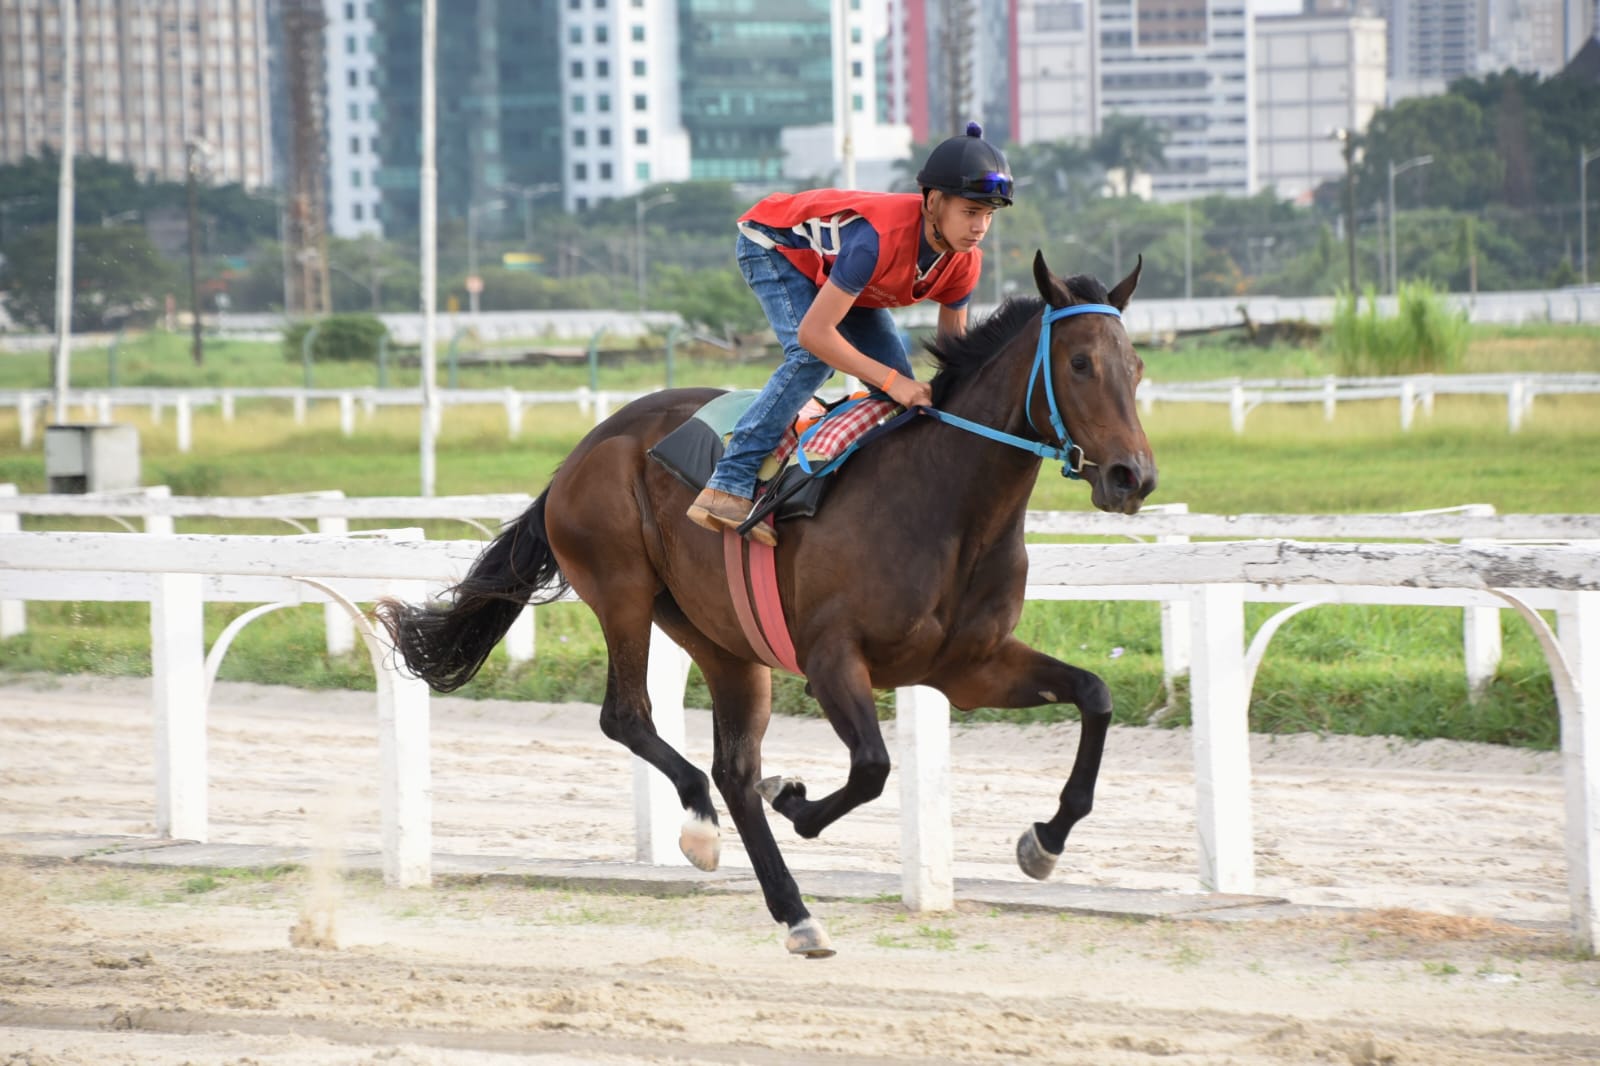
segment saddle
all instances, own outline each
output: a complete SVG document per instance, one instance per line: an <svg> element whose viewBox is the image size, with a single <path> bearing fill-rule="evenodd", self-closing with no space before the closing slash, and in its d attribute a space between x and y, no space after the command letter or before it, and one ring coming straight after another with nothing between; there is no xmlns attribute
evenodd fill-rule
<svg viewBox="0 0 1600 1066"><path fill-rule="evenodd" d="M757 501L752 521L773 513L775 520L815 516L831 483L830 475L865 442L872 431L892 425L900 406L880 395L863 392L828 405L813 397L758 471ZM698 492L711 476L734 426L758 395L758 390L737 390L711 400L648 451L648 455L689 488Z"/></svg>

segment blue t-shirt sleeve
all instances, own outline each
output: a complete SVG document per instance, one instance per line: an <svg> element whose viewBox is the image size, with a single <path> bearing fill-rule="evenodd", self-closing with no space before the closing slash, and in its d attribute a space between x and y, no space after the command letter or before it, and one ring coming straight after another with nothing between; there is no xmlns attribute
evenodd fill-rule
<svg viewBox="0 0 1600 1066"><path fill-rule="evenodd" d="M858 296L872 278L879 256L878 233L864 219L840 228L840 252L834 260L829 276L831 282L852 296Z"/></svg>

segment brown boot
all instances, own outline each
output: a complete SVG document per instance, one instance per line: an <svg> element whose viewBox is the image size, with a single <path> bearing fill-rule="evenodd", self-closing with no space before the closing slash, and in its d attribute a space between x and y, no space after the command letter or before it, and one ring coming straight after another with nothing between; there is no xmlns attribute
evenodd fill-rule
<svg viewBox="0 0 1600 1066"><path fill-rule="evenodd" d="M746 520L753 505L752 500L707 487L703 489L686 513L689 520L702 528L719 533L726 529L736 530ZM751 528L749 536L767 546L776 546L776 537L772 527L764 521Z"/></svg>

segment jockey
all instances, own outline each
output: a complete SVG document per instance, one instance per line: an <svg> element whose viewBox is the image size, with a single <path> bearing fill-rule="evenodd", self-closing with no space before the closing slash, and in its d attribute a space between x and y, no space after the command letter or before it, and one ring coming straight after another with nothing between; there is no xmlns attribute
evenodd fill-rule
<svg viewBox="0 0 1600 1066"><path fill-rule="evenodd" d="M738 219L737 260L783 347L783 362L736 425L712 476L686 514L693 523L715 532L739 527L750 513L757 471L809 397L835 370L857 377L905 407L931 404L931 387L916 380L889 309L928 300L939 303L938 331L958 335L965 332L968 305L982 269L979 247L997 209L1012 204L1013 182L1004 153L984 139L978 123L969 123L965 133L936 145L916 177L921 194L825 189L767 196ZM776 544L771 526L758 522L748 535L766 544Z"/></svg>

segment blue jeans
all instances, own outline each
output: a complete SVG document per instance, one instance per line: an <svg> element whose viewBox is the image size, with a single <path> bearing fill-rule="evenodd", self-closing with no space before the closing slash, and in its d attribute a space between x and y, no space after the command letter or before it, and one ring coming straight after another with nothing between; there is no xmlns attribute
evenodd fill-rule
<svg viewBox="0 0 1600 1066"><path fill-rule="evenodd" d="M764 458L771 453L808 398L831 376L834 370L801 346L798 340L799 324L817 295L817 286L776 250L767 250L741 234L736 241L737 260L742 274L759 301L783 348L783 361L737 424L707 486L745 498L752 497L757 473ZM914 376L895 322L887 309L853 307L838 324L840 334L863 354L909 378Z"/></svg>

